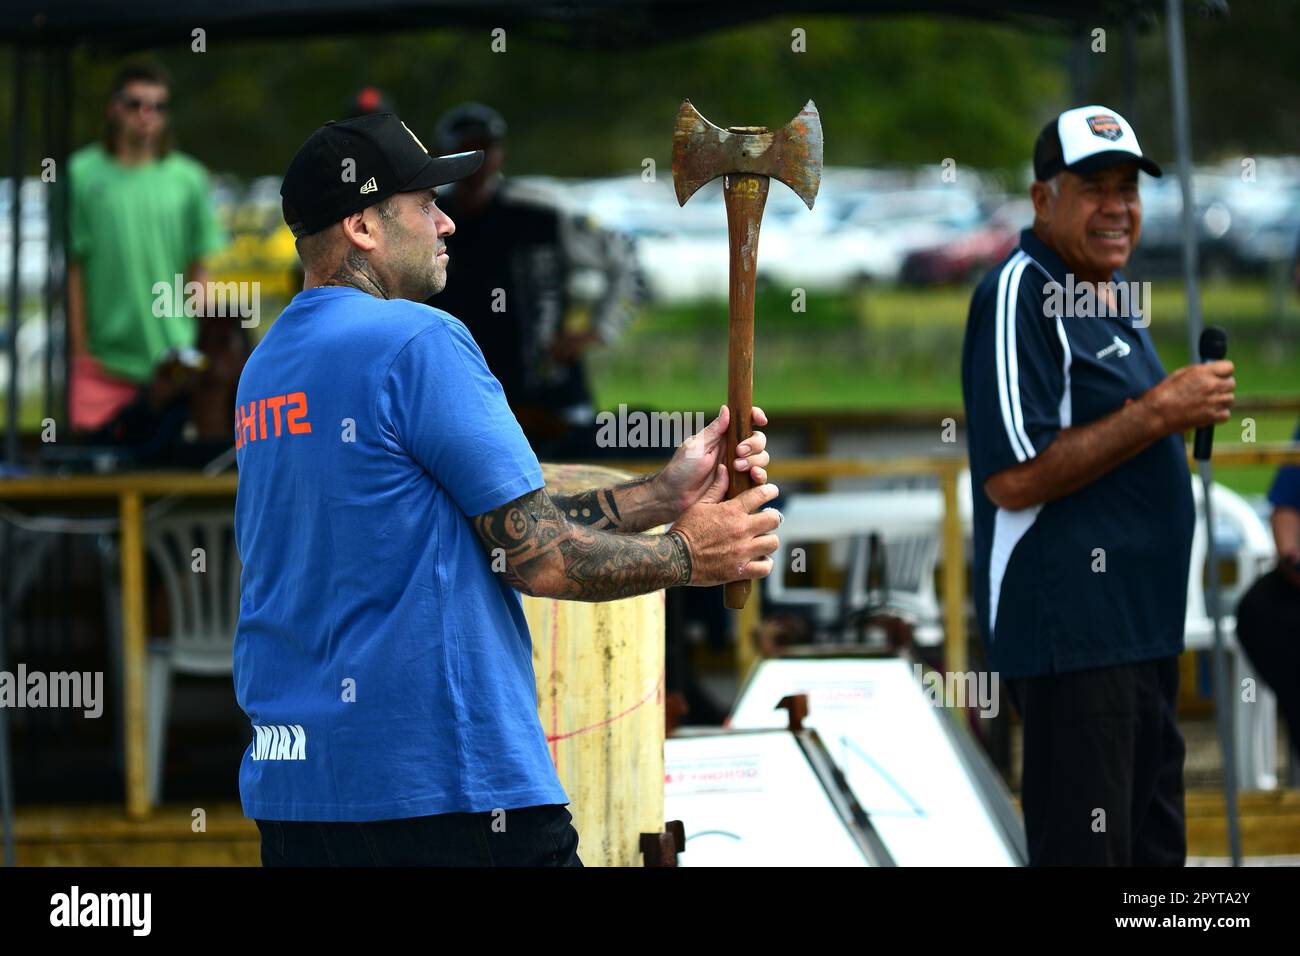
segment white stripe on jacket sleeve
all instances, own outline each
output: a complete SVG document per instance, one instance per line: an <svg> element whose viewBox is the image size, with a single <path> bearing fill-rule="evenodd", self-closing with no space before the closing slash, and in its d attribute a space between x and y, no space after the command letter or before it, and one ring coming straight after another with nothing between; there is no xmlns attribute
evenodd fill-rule
<svg viewBox="0 0 1300 956"><path fill-rule="evenodd" d="M1009 443L1018 460L1022 462L1036 454L1024 430L1019 391L1016 343L1016 308L1020 278L1030 259L1022 252L1018 250L1004 266L999 277L995 322L995 354L1000 408Z"/></svg>

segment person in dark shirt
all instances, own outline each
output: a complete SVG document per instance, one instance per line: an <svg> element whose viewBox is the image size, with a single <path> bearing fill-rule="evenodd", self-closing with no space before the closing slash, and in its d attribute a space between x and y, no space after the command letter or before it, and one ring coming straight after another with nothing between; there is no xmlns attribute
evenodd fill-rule
<svg viewBox="0 0 1300 956"><path fill-rule="evenodd" d="M600 453L595 444L595 411L582 356L592 347L610 341L627 321L635 300L633 272L627 246L619 237L570 218L554 205L508 188L503 180L505 121L496 111L482 104L465 103L447 112L437 125L438 146L446 151L483 150L486 157L478 173L456 184L440 201L457 224L447 288L428 304L459 316L469 329L536 452L544 458L590 457ZM589 328L574 329L568 320L575 307L568 287L577 268L591 268L603 274L603 294L592 304Z"/></svg>
<svg viewBox="0 0 1300 956"><path fill-rule="evenodd" d="M1258 579L1241 599L1237 614L1237 639L1263 680L1275 691L1293 747L1300 746L1300 587L1300 466L1280 468L1269 493L1269 500L1273 507L1271 522L1277 550L1277 565L1272 571ZM1299 427L1293 440L1300 442Z"/></svg>

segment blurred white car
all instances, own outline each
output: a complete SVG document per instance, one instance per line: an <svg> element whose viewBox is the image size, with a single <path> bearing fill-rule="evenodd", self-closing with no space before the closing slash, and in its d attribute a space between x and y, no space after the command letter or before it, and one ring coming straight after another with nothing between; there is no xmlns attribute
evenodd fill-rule
<svg viewBox="0 0 1300 956"><path fill-rule="evenodd" d="M724 298L727 294L728 256L726 217L721 197L721 180L705 185L683 208L678 205L671 181L658 177L650 182L635 175L575 184L571 199L603 227L623 233L632 240L640 279L651 302L671 302Z"/></svg>
<svg viewBox="0 0 1300 956"><path fill-rule="evenodd" d="M826 169L813 210L779 181L771 184L759 238L757 273L759 286L834 291L870 281L896 281L907 254L962 233L980 222L980 204L971 185L915 186L919 173L896 170ZM648 181L634 175L569 184L570 198L606 227L633 236L643 280L651 299L664 302L726 298L728 279L728 239L721 178L702 187L683 208L677 204L670 176Z"/></svg>
<svg viewBox="0 0 1300 956"><path fill-rule="evenodd" d="M954 239L982 222L981 206L974 192L953 186L822 195L811 212L791 193L794 205L783 198L777 200L770 213L776 218L769 235L760 236L759 271L761 281L783 288L800 288L830 291L855 287L867 282L896 282L909 253Z"/></svg>

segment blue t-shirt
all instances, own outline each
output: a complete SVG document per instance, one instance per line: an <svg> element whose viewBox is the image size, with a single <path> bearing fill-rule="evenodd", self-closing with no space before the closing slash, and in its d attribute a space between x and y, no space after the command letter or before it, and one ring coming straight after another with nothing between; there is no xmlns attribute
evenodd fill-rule
<svg viewBox="0 0 1300 956"><path fill-rule="evenodd" d="M236 418L239 479L234 532L243 567L233 676L239 704L253 725L253 738L240 767L243 812L253 818L306 821L363 821L567 803L539 720L530 638L519 594L495 572L469 519L543 486L540 466L466 327L445 312L407 300L383 300L348 287L318 287L298 293L249 358L238 385Z"/></svg>
<svg viewBox="0 0 1300 956"><path fill-rule="evenodd" d="M1194 516L1191 482L1183 436L1169 435L1073 493L1035 507L1012 511L997 507L983 489L988 477L1041 454L1063 429L1090 424L1135 400L1166 376L1147 329L1131 307L1122 315L1086 317L1075 283L1062 260L1030 230L1023 231L1019 247L979 283L972 300L965 337L962 369L974 511L973 587L978 621L990 667L1008 677L1026 677L1175 656L1182 651Z"/></svg>
<svg viewBox="0 0 1300 956"><path fill-rule="evenodd" d="M1277 472L1268 495L1269 502L1276 507L1287 507L1300 510L1300 466L1282 466ZM1293 437L1293 442L1300 443L1300 426Z"/></svg>

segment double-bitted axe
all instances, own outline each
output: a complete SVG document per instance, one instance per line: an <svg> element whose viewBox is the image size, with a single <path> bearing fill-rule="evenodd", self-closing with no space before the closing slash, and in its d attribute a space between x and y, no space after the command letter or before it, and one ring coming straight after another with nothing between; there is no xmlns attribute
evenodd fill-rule
<svg viewBox="0 0 1300 956"><path fill-rule="evenodd" d="M722 175L729 236L729 327L728 404L731 415L727 438L727 464L731 470L728 497L733 498L753 486L749 474L733 469L739 437L751 434L756 258L760 226L771 177L788 185L811 210L820 184L823 152L823 139L819 115L811 99L791 122L773 133L764 127L717 127L705 119L686 99L678 111L673 136L672 168L677 199L682 206L704 184ZM732 609L744 608L750 591L750 580L726 583L723 604Z"/></svg>

